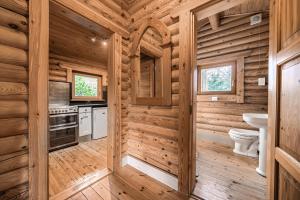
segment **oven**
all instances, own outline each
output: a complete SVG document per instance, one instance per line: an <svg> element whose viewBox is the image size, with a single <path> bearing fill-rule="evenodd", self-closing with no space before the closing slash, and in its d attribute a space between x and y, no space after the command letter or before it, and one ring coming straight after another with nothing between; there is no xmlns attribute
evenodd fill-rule
<svg viewBox="0 0 300 200"><path fill-rule="evenodd" d="M49 116L49 123L50 127L54 128L70 126L78 124L78 113L64 113L62 114L53 114Z"/></svg>
<svg viewBox="0 0 300 200"><path fill-rule="evenodd" d="M78 144L78 112L64 113L63 114L64 110L60 111L60 113L51 113L49 116L49 141L48 148L49 146L49 151L52 151L60 149L69 146Z"/></svg>

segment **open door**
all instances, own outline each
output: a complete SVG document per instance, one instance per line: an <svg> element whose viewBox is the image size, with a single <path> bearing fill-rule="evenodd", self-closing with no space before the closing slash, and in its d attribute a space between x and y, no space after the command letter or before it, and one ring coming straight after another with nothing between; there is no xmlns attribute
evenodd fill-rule
<svg viewBox="0 0 300 200"><path fill-rule="evenodd" d="M293 200L300 199L300 150L299 146L300 142L300 99L299 101L300 88L300 1L296 0L272 0L271 5L271 19L272 19L270 31L270 55L269 88L269 116L268 165L268 175L270 199L280 199Z"/></svg>

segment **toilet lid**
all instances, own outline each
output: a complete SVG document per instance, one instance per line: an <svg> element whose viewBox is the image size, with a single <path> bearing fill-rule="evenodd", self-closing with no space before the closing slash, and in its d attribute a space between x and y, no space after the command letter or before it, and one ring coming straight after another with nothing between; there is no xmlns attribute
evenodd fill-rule
<svg viewBox="0 0 300 200"><path fill-rule="evenodd" d="M238 135L247 137L248 135L248 137L259 136L259 132L258 131L243 129L230 129L229 133L236 134Z"/></svg>

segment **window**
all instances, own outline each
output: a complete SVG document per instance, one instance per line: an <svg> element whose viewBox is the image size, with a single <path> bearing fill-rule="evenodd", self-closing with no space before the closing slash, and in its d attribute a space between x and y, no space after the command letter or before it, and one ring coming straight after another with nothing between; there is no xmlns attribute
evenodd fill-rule
<svg viewBox="0 0 300 200"><path fill-rule="evenodd" d="M236 66L235 62L228 62L230 63L217 64L202 66L200 66L199 71L199 79L200 85L198 85L198 92L201 94L225 94L229 93L231 94L235 93L236 71Z"/></svg>
<svg viewBox="0 0 300 200"><path fill-rule="evenodd" d="M73 73L72 90L72 100L80 100L84 101L97 100L102 100L102 86L101 77L99 76L86 75L86 74Z"/></svg>

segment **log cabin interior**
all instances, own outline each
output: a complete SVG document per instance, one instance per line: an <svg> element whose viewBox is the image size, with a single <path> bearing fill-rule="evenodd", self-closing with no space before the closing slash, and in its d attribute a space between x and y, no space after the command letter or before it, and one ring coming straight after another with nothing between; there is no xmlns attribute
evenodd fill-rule
<svg viewBox="0 0 300 200"><path fill-rule="evenodd" d="M0 0L0 199L102 200L205 199L230 199L300 200L300 101L298 97L300 92L300 1L294 0L100 0Z"/></svg>

